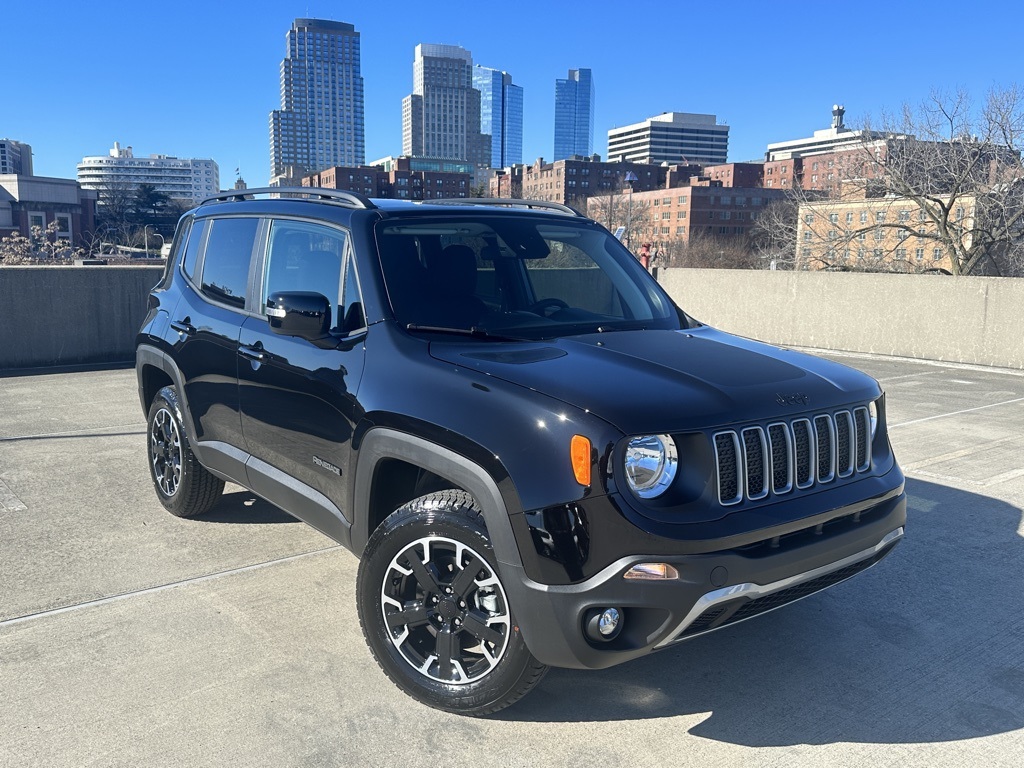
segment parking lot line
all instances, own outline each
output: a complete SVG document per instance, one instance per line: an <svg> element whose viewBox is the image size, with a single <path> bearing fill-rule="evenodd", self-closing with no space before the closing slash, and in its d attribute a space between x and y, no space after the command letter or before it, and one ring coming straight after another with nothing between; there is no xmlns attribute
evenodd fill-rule
<svg viewBox="0 0 1024 768"><path fill-rule="evenodd" d="M226 570L143 589L123 593L50 610L37 612L0 621L0 629L27 622L121 601L130 598L153 594L185 586L202 583L225 577L261 569L274 565L283 564L340 549L340 544L299 554Z"/></svg>
<svg viewBox="0 0 1024 768"><path fill-rule="evenodd" d="M939 414L903 422L888 425L888 429L894 429L942 418L953 416L1020 402L1024 402L1024 397L1009 400L961 410Z"/></svg>

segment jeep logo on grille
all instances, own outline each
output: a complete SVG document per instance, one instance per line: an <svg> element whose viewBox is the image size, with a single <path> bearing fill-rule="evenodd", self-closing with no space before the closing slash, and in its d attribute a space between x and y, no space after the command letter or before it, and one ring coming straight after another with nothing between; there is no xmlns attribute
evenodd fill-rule
<svg viewBox="0 0 1024 768"><path fill-rule="evenodd" d="M805 406L809 404L809 398L806 394L797 392L798 393L776 393L776 402L780 405L784 406L791 405L803 405Z"/></svg>

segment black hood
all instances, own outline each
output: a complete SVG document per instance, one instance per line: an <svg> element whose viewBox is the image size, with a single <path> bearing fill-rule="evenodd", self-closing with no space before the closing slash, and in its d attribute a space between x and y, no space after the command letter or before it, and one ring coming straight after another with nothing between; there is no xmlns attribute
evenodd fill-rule
<svg viewBox="0 0 1024 768"><path fill-rule="evenodd" d="M432 357L532 389L599 416L627 435L685 431L792 416L852 404L863 404L881 394L876 382L865 374L833 362L723 333L708 326L686 331L648 330L598 333L533 343L431 343Z"/></svg>

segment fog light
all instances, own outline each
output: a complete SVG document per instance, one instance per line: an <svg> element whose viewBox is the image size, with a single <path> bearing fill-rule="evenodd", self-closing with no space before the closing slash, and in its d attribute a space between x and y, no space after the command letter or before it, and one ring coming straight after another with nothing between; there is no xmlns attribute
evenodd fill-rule
<svg viewBox="0 0 1024 768"><path fill-rule="evenodd" d="M591 639L606 642L613 640L621 631L624 624L623 612L613 606L601 609L592 609L589 613L585 626L587 634Z"/></svg>
<svg viewBox="0 0 1024 768"><path fill-rule="evenodd" d="M607 638L611 637L618 633L620 620L620 612L615 608L607 608L599 614L598 623L598 630L601 635Z"/></svg>
<svg viewBox="0 0 1024 768"><path fill-rule="evenodd" d="M640 563L630 568L623 576L624 579L631 580L673 580L679 578L679 573L675 567L666 563Z"/></svg>

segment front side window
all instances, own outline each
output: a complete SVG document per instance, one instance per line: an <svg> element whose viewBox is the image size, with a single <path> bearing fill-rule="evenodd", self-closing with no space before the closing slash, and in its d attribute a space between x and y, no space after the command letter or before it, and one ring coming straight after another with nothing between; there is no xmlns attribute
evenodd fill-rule
<svg viewBox="0 0 1024 768"><path fill-rule="evenodd" d="M259 220L255 218L225 218L210 221L202 269L201 292L212 300L237 308L245 309L247 301L249 268Z"/></svg>
<svg viewBox="0 0 1024 768"><path fill-rule="evenodd" d="M414 218L377 224L377 240L388 296L399 325L412 330L424 327L470 330L519 338L547 338L606 330L645 328L679 329L684 322L668 297L628 251L602 228L582 220L505 216L475 217L423 222Z"/></svg>
<svg viewBox="0 0 1024 768"><path fill-rule="evenodd" d="M265 312L267 297L276 292L313 292L323 294L329 300L332 316L331 327L336 328L342 325L342 266L346 253L347 236L344 231L312 223L276 219L271 226L267 260L264 273L261 309Z"/></svg>

